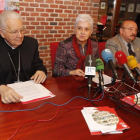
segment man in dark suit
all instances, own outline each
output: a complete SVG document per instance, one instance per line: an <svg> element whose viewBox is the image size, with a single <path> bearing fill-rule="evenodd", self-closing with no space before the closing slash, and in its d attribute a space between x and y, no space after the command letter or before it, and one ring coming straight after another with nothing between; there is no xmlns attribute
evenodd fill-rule
<svg viewBox="0 0 140 140"><path fill-rule="evenodd" d="M11 83L30 80L30 79L34 80L35 83L40 83L44 82L47 76L47 72L45 67L43 65L43 61L39 58L38 45L37 40L30 37L24 36L25 30L22 20L19 14L13 11L3 11L0 15L0 93L2 102L5 103L19 102L21 98L24 98L22 96L17 93L12 89L5 85Z"/></svg>

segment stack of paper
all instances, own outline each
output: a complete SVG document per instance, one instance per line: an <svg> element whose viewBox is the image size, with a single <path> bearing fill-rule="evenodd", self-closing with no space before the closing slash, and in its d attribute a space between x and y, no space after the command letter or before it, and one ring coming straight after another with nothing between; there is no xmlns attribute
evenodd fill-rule
<svg viewBox="0 0 140 140"><path fill-rule="evenodd" d="M82 113L88 126L91 133L91 135L109 134L123 133L123 130L131 128L120 118L119 118L116 112L113 108L110 108L106 106L104 107L84 107L83 110L81 110Z"/></svg>
<svg viewBox="0 0 140 140"><path fill-rule="evenodd" d="M136 104L134 107L139 110L140 110L140 93L136 94L138 95L133 95L127 96L122 99L121 100L131 105L132 105ZM136 103L137 101L137 104Z"/></svg>
<svg viewBox="0 0 140 140"><path fill-rule="evenodd" d="M23 97L21 100L22 103L25 104L41 100L54 97L55 95L48 90L43 86L41 84L37 84L33 82L33 80L31 81L22 82L18 83L8 84L7 86L11 87L12 88Z"/></svg>

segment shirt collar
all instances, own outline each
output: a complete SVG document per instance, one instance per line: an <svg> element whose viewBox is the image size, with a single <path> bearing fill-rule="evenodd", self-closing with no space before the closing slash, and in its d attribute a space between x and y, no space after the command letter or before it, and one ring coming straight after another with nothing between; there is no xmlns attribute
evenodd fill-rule
<svg viewBox="0 0 140 140"><path fill-rule="evenodd" d="M4 39L8 46L11 47L14 51L15 48L9 45L7 41Z"/></svg>

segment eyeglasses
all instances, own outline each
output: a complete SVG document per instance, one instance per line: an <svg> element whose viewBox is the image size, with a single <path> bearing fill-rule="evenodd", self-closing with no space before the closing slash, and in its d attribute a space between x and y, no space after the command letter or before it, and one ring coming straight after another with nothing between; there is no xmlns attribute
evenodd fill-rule
<svg viewBox="0 0 140 140"><path fill-rule="evenodd" d="M19 32L22 34L24 34L26 30L26 28L24 26L21 30L20 28L20 31L16 30L17 31L8 31L4 29L1 29L11 34L15 37L18 36Z"/></svg>
<svg viewBox="0 0 140 140"><path fill-rule="evenodd" d="M123 27L121 28L126 29L130 31L131 33L134 29L134 31L139 32L139 30L138 29L128 28Z"/></svg>

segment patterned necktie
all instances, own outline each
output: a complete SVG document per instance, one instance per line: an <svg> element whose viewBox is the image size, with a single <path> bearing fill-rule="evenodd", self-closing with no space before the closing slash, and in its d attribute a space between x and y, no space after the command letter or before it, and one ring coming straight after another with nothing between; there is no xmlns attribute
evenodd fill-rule
<svg viewBox="0 0 140 140"><path fill-rule="evenodd" d="M129 44L131 43L127 44L128 48L128 51L129 55L133 55L135 58L136 54L132 51L131 46L131 44Z"/></svg>

